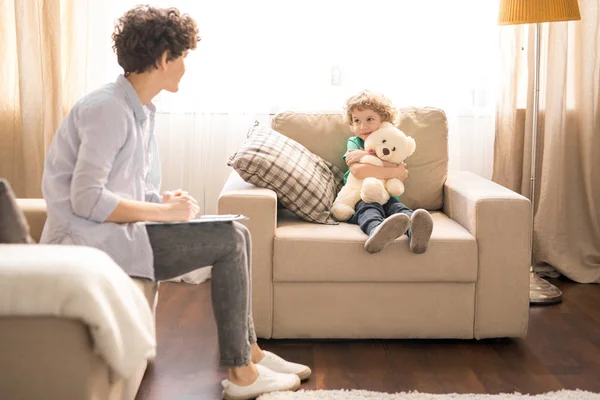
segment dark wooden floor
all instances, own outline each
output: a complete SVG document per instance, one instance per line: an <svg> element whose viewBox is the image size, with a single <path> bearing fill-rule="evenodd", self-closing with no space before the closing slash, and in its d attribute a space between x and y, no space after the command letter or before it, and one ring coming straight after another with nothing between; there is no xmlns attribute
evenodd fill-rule
<svg viewBox="0 0 600 400"><path fill-rule="evenodd" d="M314 375L301 387L307 389L360 389L390 392L415 390L432 393L486 393L517 392L534 394L563 388L572 389L578 388L600 393L600 285L585 285L559 280L552 280L564 291L564 302L560 305L530 308L529 334L525 340L512 340L508 339L477 341L436 340L311 341L269 340L258 341L262 348L273 351L285 358L310 365ZM199 286L169 283L162 285L157 314L158 356L155 365L149 368L140 388L138 399L149 400L218 399L222 390L220 384L225 375L218 367L217 338L210 303L210 288L208 282Z"/></svg>

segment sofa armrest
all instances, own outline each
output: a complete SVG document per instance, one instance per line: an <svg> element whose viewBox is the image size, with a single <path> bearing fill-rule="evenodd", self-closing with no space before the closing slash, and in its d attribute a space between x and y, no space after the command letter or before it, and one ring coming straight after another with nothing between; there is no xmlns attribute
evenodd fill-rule
<svg viewBox="0 0 600 400"><path fill-rule="evenodd" d="M141 380L141 375L136 381L133 377L128 379L111 377L109 366L95 351L90 340L89 327L81 320L48 316L34 316L20 317L0 316L0 368L3 372L0 376L0 391L3 399L67 399L90 400L96 399L125 400L133 400ZM132 385L132 392L124 393L125 385Z"/></svg>
<svg viewBox="0 0 600 400"><path fill-rule="evenodd" d="M253 314L256 332L259 337L270 338L272 334L272 284L273 262L273 246L277 220L277 197L274 191L257 187L244 181L234 170L226 182L218 200L218 214L242 214L248 217L248 221L243 221L250 231L252 238L252 260Z"/></svg>
<svg viewBox="0 0 600 400"><path fill-rule="evenodd" d="M474 336L480 338L504 336L509 337L524 337L527 331L529 300L530 232L530 200L510 190L491 181L469 172L457 171L450 172L444 187L444 213L463 226L476 238L478 247L478 276L476 288L476 302Z"/></svg>
<svg viewBox="0 0 600 400"><path fill-rule="evenodd" d="M47 316L82 320L89 328L95 350L107 363L116 376L129 377L138 370L140 365L154 358L156 347L154 319L146 298L140 290L114 261L105 253L92 247L64 245L0 244L0 316L20 317Z"/></svg>

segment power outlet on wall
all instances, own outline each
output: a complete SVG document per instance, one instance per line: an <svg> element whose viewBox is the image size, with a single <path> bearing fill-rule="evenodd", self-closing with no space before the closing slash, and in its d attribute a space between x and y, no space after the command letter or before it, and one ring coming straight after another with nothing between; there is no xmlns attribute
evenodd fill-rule
<svg viewBox="0 0 600 400"><path fill-rule="evenodd" d="M331 85L334 86L341 86L341 70L338 64L331 67Z"/></svg>

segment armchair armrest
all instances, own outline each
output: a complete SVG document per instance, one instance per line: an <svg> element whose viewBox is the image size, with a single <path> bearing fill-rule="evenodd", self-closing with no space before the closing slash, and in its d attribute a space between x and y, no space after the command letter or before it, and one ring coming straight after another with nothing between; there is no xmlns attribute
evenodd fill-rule
<svg viewBox="0 0 600 400"><path fill-rule="evenodd" d="M530 230L530 200L502 186L472 173L460 171L450 172L444 187L444 213L463 226L476 238L478 247L478 278L476 286L476 302L474 336L478 338L496 337L503 333L507 337L524 337L527 331L529 302Z"/></svg>
<svg viewBox="0 0 600 400"><path fill-rule="evenodd" d="M250 231L252 238L252 260L253 314L256 332L259 337L270 338L272 334L272 283L273 261L273 247L277 218L277 197L274 191L257 187L244 181L234 170L226 182L218 200L218 214L242 214L248 217L248 221L243 221Z"/></svg>

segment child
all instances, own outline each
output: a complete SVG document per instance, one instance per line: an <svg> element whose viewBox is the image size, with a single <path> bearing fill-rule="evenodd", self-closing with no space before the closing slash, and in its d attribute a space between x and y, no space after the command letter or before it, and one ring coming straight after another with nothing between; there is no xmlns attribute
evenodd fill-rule
<svg viewBox="0 0 600 400"><path fill-rule="evenodd" d="M425 209L412 210L399 201L398 197L392 195L389 201L383 205L376 203L366 203L361 200L355 205L355 214L346 222L359 225L362 231L369 235L365 245L365 250L371 253L379 252L405 232L409 238L411 251L416 254L424 253L427 249L433 226L432 216ZM360 164L359 159L368 154L364 149L364 141L373 132L378 129L383 122L395 122L397 115L397 111L388 99L381 95L375 94L368 91L364 91L346 100L345 113L346 122L350 124L356 136L350 137L347 144L347 152L343 157L349 168L344 177L344 184L351 173L360 180L370 177L381 179L397 178L404 182L408 175L404 164L398 166L394 164L385 162L383 167L364 164Z"/></svg>

